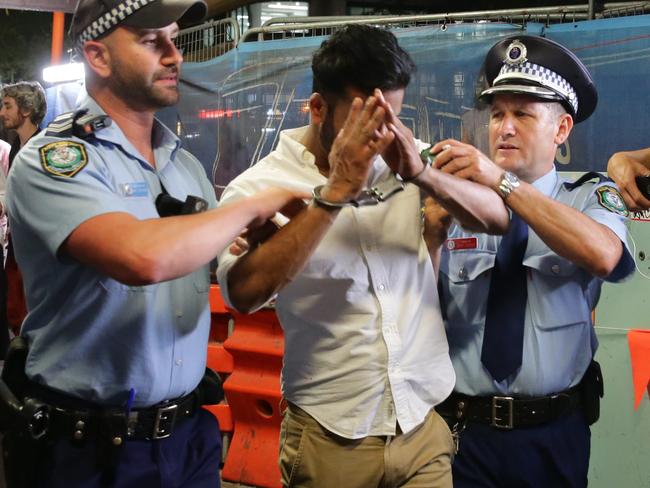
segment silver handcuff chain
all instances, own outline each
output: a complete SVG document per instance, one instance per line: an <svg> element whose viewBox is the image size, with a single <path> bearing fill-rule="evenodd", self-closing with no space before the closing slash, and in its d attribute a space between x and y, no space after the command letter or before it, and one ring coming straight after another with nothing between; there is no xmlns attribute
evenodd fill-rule
<svg viewBox="0 0 650 488"><path fill-rule="evenodd" d="M344 202L333 202L323 199L320 194L325 185L316 186L313 190L312 194L314 202L321 206L335 209L347 207L352 207L373 206L385 201L403 190L406 184L414 180L431 165L438 153L432 155L430 151L433 146L432 144L420 152L420 159L424 165L422 171L413 177L405 180L393 173L391 174L391 178L372 187L362 190L357 198ZM443 150L448 149L450 145L444 145Z"/></svg>
<svg viewBox="0 0 650 488"><path fill-rule="evenodd" d="M394 176L391 179L366 189L362 190L357 198L344 202L333 202L323 199L320 194L325 185L320 185L314 188L312 193L313 199L316 203L328 207L336 208L353 207L373 206L385 201L403 190L405 185Z"/></svg>

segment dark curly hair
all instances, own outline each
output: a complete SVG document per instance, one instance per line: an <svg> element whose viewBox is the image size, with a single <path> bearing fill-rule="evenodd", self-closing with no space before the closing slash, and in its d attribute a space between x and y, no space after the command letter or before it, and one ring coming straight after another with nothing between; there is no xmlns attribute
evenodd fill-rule
<svg viewBox="0 0 650 488"><path fill-rule="evenodd" d="M383 90L392 90L404 88L408 85L416 67L408 53L399 46L396 38L390 31L366 25L352 25L347 26L331 35L314 54L312 62L313 82L313 91L326 95L342 96L349 87L355 88L368 95L376 88Z"/></svg>

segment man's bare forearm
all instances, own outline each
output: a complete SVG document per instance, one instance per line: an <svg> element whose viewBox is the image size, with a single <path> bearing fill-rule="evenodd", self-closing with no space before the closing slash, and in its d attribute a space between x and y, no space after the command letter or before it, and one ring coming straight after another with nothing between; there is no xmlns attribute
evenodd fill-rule
<svg viewBox="0 0 650 488"><path fill-rule="evenodd" d="M324 209L315 205L311 204L269 239L240 258L228 272L228 295L233 306L244 313L254 310L266 302L291 281L300 273L332 224L338 212Z"/></svg>
<svg viewBox="0 0 650 488"><path fill-rule="evenodd" d="M500 196L490 188L443 172L429 167L414 181L423 191L435 198L437 202L441 205L466 229L492 234L504 234L509 226L509 214Z"/></svg>

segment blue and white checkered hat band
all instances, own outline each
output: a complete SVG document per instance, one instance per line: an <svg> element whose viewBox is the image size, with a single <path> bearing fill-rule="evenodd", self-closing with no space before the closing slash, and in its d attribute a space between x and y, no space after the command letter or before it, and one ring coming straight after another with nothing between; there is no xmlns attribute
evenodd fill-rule
<svg viewBox="0 0 650 488"><path fill-rule="evenodd" d="M77 40L79 46L83 45L86 41L97 39L143 7L157 0L126 0L115 7L98 18L82 31Z"/></svg>
<svg viewBox="0 0 650 488"><path fill-rule="evenodd" d="M501 69L498 76L493 81L492 86L497 86L505 81L516 80L527 80L550 89L561 96L570 103L574 110L574 114L578 112L578 100L576 92L569 82L557 73L546 68L530 62L527 62L515 65L504 64Z"/></svg>

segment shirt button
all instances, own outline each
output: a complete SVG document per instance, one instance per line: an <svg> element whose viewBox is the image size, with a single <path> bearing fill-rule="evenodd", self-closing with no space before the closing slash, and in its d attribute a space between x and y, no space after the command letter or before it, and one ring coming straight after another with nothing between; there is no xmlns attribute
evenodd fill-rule
<svg viewBox="0 0 650 488"><path fill-rule="evenodd" d="M383 284L379 284L378 287L379 290L383 291L385 289L385 285Z"/></svg>
<svg viewBox="0 0 650 488"><path fill-rule="evenodd" d="M183 314L181 310L177 310L176 312L176 316L180 318L181 316L182 318Z"/></svg>
<svg viewBox="0 0 650 488"><path fill-rule="evenodd" d="M179 360L175 360L177 361L175 362L177 366L182 366L183 362L182 359L177 359Z"/></svg>
<svg viewBox="0 0 650 488"><path fill-rule="evenodd" d="M551 266L551 270L553 274L559 274L561 269L560 270L560 266L557 264L555 264Z"/></svg>
<svg viewBox="0 0 650 488"><path fill-rule="evenodd" d="M458 274L459 278L464 280L468 278L468 273L466 268L465 267L461 267L459 270Z"/></svg>

